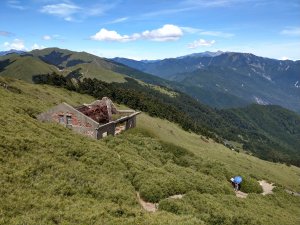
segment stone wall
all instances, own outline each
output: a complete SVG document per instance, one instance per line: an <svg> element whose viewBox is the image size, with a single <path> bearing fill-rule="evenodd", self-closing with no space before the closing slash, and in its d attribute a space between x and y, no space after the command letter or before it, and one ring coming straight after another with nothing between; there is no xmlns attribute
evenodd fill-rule
<svg viewBox="0 0 300 225"><path fill-rule="evenodd" d="M136 116L140 113L130 110L126 110L120 111L124 116L117 120L109 122L105 124L101 125L90 117L84 114L75 108L65 103L56 106L52 108L46 112L39 115L37 117L39 120L44 121L55 122L84 135L88 136L93 138L100 139L109 135L116 136L116 129L117 125L124 124L125 122L125 130L127 130L136 127ZM131 113L131 115L127 114Z"/></svg>
<svg viewBox="0 0 300 225"><path fill-rule="evenodd" d="M77 132L93 138L97 138L97 134L96 129L98 128L99 124L95 121L81 113L75 109L71 106L65 103L63 103L46 112L39 115L37 118L42 121L50 121L58 123L64 126Z"/></svg>

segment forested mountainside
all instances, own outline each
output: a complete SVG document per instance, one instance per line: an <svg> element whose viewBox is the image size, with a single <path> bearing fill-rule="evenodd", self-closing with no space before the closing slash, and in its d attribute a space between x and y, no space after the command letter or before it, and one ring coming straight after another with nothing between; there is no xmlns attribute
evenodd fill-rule
<svg viewBox="0 0 300 225"><path fill-rule="evenodd" d="M227 110L217 110L201 104L187 95L165 88L155 89L151 86L143 84L131 78L126 78L127 82L121 83L108 83L94 79L87 79L79 80L69 79L56 74L49 75L40 75L34 77L35 83L43 83L63 87L83 93L89 94L97 98L101 98L107 96L119 103L125 104L134 109L146 112L153 116L159 117L179 124L184 129L205 135L212 138L222 143L227 143L227 140L234 141L242 144L244 149L262 158L269 160L290 163L295 165L299 165L299 149L300 141L299 137L300 133L300 116L295 113L277 106L262 106L252 105L245 109Z"/></svg>
<svg viewBox="0 0 300 225"><path fill-rule="evenodd" d="M55 79L50 79L52 84L68 86L71 90L77 90L72 81L78 81L82 86L82 91L94 95L108 95L117 101L129 104L131 107L149 112L152 116L158 116L180 124L185 130L189 130L204 134L226 144L227 140L240 143L245 149L264 159L289 163L299 166L299 116L279 107L274 111L272 106L265 106L259 107L252 105L240 111L230 110L223 111L208 107L185 94L181 91L190 93L194 91L200 92L212 101L216 101L221 105L227 102L229 96L213 91L206 91L184 85L157 77L106 59L83 52L76 52L54 48L43 49L20 54L11 54L0 57L0 76L7 76L25 80L31 82L49 82L42 80L38 80L38 74L58 74L64 77L55 76ZM231 95L229 99L237 105L248 105L244 101ZM283 117L287 122L282 122ZM224 54L214 56L219 57ZM252 114L247 115L248 111ZM192 57L200 57L196 55Z"/></svg>
<svg viewBox="0 0 300 225"><path fill-rule="evenodd" d="M256 225L261 224L268 225L279 224L296 225L299 221L299 197L287 193L285 189L296 191L300 190L299 176L300 172L297 167L267 162L248 155L230 150L210 139L206 139L196 134L184 131L174 123L148 116L145 112L137 118L138 128L132 130L115 137L109 137L99 141L75 133L58 124L42 123L35 118L38 114L63 101L74 106L95 100L91 96L45 85L35 85L9 78L0 78L0 125L0 158L1 162L0 177L0 210L1 214L0 223L5 224L105 224L188 224ZM241 175L245 180L241 190L249 194L245 199L237 198L228 179L237 174ZM275 183L274 193L266 196L260 194L262 190L257 181L264 179ZM155 202L159 208L153 213L146 212L140 205L137 193L146 201ZM173 199L168 196L182 194L182 199Z"/></svg>
<svg viewBox="0 0 300 225"><path fill-rule="evenodd" d="M114 58L115 61L154 75L170 80L179 82L186 87L182 90L204 103L213 106L222 108L227 107L243 106L249 102L261 104L276 104L295 111L300 112L300 61L280 60L265 58L246 53L225 52L213 55L211 54L196 54L175 58L151 61L137 61L124 58ZM223 101L219 102L217 98L212 98L210 93L216 93L212 95L221 96L224 94Z"/></svg>

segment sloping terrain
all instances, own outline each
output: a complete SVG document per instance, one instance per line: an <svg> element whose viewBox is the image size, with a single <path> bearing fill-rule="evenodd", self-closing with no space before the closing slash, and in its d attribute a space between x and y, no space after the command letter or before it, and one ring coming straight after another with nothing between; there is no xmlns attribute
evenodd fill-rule
<svg viewBox="0 0 300 225"><path fill-rule="evenodd" d="M115 67L115 65L107 60L101 58L84 52L75 52L67 50L55 48L49 48L41 50L35 50L21 55L15 54L11 54L0 57L0 76L11 76L31 82L34 75L45 74L50 74L54 72L65 76L77 70L82 78L86 77L95 78L109 82L124 82L124 75L115 72L111 69ZM4 64L7 60L9 60L9 63Z"/></svg>
<svg viewBox="0 0 300 225"><path fill-rule="evenodd" d="M77 79L83 83L83 78L87 78L82 91L98 97L97 94L106 94L107 89L110 89L111 98L115 98L122 91L121 99L115 99L139 108L139 110L147 110L151 115L166 118L179 124L185 129L194 131L210 137L217 135L216 139L226 144L227 140L238 142L245 149L264 159L299 165L300 160L298 151L299 141L299 116L280 109L275 111L269 110L272 106L259 107L252 106L240 111L239 115L234 111L230 110L224 111L216 110L201 104L190 97L173 89L173 88L185 91L191 94L195 92L200 93L212 102L216 101L220 105L235 102L234 105L244 105L249 104L233 96L211 91L204 91L194 87L189 87L132 69L118 63L83 52L76 52L55 48L42 49L19 55L11 54L0 57L0 75L22 79L30 82L41 74L60 74L65 78L52 82L52 84L61 85L60 81L66 78L72 81L67 83L70 90L75 90L77 86L72 87ZM98 79L113 84L107 87L107 83L97 85ZM273 118L271 122L262 118L259 119L260 115L269 118ZM282 123L281 118L286 118L288 125ZM246 116L248 108L251 113L251 117ZM138 80L129 79L130 76ZM261 82L257 82L258 87ZM255 122L258 118L259 122Z"/></svg>
<svg viewBox="0 0 300 225"><path fill-rule="evenodd" d="M179 82L187 88L181 90L185 92L204 103L213 106L222 108L231 107L242 106L250 102L262 104L276 104L300 112L300 86L298 85L300 81L300 61L294 61L286 60L284 61L259 57L252 54L228 52L214 55L200 54L195 54L176 58L152 61L138 61L121 58L114 58L115 61L154 75L174 81ZM217 96L223 96L223 101L219 101L210 97L210 94L205 94L207 91Z"/></svg>
<svg viewBox="0 0 300 225"><path fill-rule="evenodd" d="M33 85L21 81L0 78L0 82L7 86L0 86L0 121L1 125L0 136L0 214L0 224L7 224L175 224L298 224L300 199L285 192L285 187L299 192L299 168L266 162L246 154L234 152L215 142L195 134L184 131L175 124L143 114L138 118L138 128L115 137L110 137L100 141L81 136L57 124L41 123L35 119L35 115L63 101L73 105L93 101L92 97L44 85ZM244 177L243 191L249 193L247 199L237 199L227 179L237 174ZM153 202L159 202L159 210L155 213L148 213L140 207L136 193L140 193L143 199ZM257 181L265 178L278 186L270 197L258 194L262 191ZM177 194L184 194L182 199L169 199L168 197Z"/></svg>
<svg viewBox="0 0 300 225"><path fill-rule="evenodd" d="M77 80L75 84L73 80L58 75L36 76L36 82L54 85L67 88L82 93L87 93L97 98L101 98L107 96L119 103L126 104L134 109L143 111L160 118L167 119L180 125L183 129L207 136L234 149L234 146L227 141L237 142L241 148L258 156L264 159L277 162L283 162L299 166L300 162L299 153L300 137L300 116L296 113L290 111L278 106L260 106L252 105L244 109L230 110L216 110L201 104L185 94L165 88L161 90L153 88L152 86L140 84L140 82L126 77L127 82L121 83L108 83L94 79Z"/></svg>
<svg viewBox="0 0 300 225"><path fill-rule="evenodd" d="M24 80L28 82L32 82L32 76L40 74L50 74L54 72L59 72L54 66L47 64L40 60L26 55L11 54L0 57L0 61L3 62L7 62L2 64L0 62L0 76L4 76L11 77Z"/></svg>

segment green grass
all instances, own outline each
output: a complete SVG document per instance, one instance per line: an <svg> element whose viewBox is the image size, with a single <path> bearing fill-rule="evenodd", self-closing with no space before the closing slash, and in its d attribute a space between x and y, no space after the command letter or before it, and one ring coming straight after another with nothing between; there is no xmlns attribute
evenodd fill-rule
<svg viewBox="0 0 300 225"><path fill-rule="evenodd" d="M21 56L12 55L10 58L11 64L6 67L5 68L0 74L0 76L4 76L11 77L16 79L20 79L24 80L28 82L32 82L32 75L45 74L54 72L58 72L56 68L54 66L47 64L42 61L38 59L36 59L30 56L20 57Z"/></svg>
<svg viewBox="0 0 300 225"><path fill-rule="evenodd" d="M65 70L71 71L70 72L79 68L81 68L80 72L82 73L82 78L95 78L109 83L113 82L117 82L121 83L125 82L124 75L114 72L98 65L94 62L93 63L89 63L79 64L75 66L71 67L69 67ZM67 75L67 73L64 74Z"/></svg>
<svg viewBox="0 0 300 225"><path fill-rule="evenodd" d="M111 137L98 141L79 135L57 124L39 122L33 117L38 113L46 110L52 106L64 101L72 105L91 102L92 97L44 85L34 85L6 78L0 78L0 82L8 83L13 89L0 88L0 126L0 224L240 224L298 224L300 199L284 192L283 187L299 191L299 168L265 162L248 155L236 153L210 140L206 141L195 134L182 131L177 125L142 114L138 119L138 127L116 137ZM243 175L249 183L249 195L247 199L237 199L227 178L238 173ZM255 175L259 178L264 177L281 185L272 196L264 196L255 193L256 180L251 174ZM144 199L160 202L159 212L152 214L146 212L139 206L135 191L139 191ZM180 200L167 200L168 196L181 193L186 195Z"/></svg>
<svg viewBox="0 0 300 225"><path fill-rule="evenodd" d="M265 179L285 186L296 191L300 192L300 168L293 166L289 167L283 164L266 161L257 158L243 153L238 153L227 148L211 140L207 140L198 135L184 131L177 125L168 121L150 117L145 114L141 114L138 119L139 119L138 127L148 130L159 139L182 147L188 149L196 155L200 156L206 159L215 160L222 163L227 168L234 172L236 174L245 174L258 179Z"/></svg>
<svg viewBox="0 0 300 225"><path fill-rule="evenodd" d="M67 50L55 48L48 48L41 50L35 50L30 52L31 56L19 56L15 54L0 57L0 60L10 59L11 64L5 67L4 70L0 74L0 76L4 76L11 77L18 79L24 80L28 82L32 82L32 76L42 74L50 74L53 72L66 76L69 73L81 67L81 71L83 77L90 78L96 78L103 81L108 82L125 82L124 75L113 71L113 64L99 57L83 52L75 52ZM68 59L59 64L55 66L42 61L39 57L43 57L47 55L54 51L60 52L62 57L70 55ZM72 66L67 67L67 63L73 60L81 60L82 63ZM65 67L60 71L56 66Z"/></svg>

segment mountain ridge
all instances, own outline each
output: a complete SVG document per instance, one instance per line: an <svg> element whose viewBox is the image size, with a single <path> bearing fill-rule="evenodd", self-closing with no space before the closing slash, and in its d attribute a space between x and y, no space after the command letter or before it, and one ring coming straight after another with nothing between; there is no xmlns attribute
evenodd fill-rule
<svg viewBox="0 0 300 225"><path fill-rule="evenodd" d="M27 51L12 49L11 49L7 51L0 51L0 56L2 56L10 54L25 54L26 52Z"/></svg>
<svg viewBox="0 0 300 225"><path fill-rule="evenodd" d="M163 78L181 83L185 88L185 92L194 97L211 106L219 106L217 101L211 101L203 93L206 91L212 91L216 93L230 94L247 102L254 102L258 103L263 102L270 104L277 104L295 111L300 112L300 90L297 85L300 81L300 61L282 60L278 60L256 56L250 53L225 52L214 57L202 56L196 56L194 57L186 56L179 58L166 59L149 63L144 63L139 61L117 58L115 60L126 65ZM232 107L232 105L225 104L220 106L223 108ZM227 101L230 103L230 96Z"/></svg>

